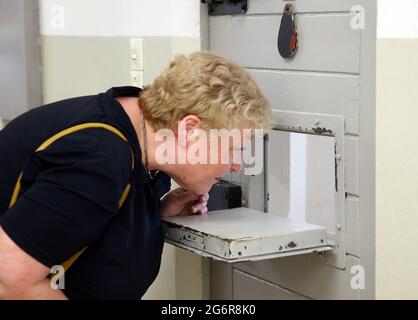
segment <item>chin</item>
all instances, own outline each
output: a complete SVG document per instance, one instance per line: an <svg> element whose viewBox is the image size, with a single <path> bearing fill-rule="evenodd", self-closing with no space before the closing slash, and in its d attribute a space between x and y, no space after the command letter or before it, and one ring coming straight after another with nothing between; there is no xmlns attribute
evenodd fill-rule
<svg viewBox="0 0 418 320"><path fill-rule="evenodd" d="M209 193L209 192L211 189L213 185L209 185L211 186L207 186L206 188L202 189L201 193L199 194L204 195L208 193Z"/></svg>
<svg viewBox="0 0 418 320"><path fill-rule="evenodd" d="M211 187L205 187L199 186L201 187L193 188L189 189L194 192L197 195L204 195L208 193L210 191Z"/></svg>
<svg viewBox="0 0 418 320"><path fill-rule="evenodd" d="M203 195L208 194L211 189L213 184L209 185L204 185L200 184L196 185L182 185L178 184L184 189L190 191L196 194L197 195Z"/></svg>

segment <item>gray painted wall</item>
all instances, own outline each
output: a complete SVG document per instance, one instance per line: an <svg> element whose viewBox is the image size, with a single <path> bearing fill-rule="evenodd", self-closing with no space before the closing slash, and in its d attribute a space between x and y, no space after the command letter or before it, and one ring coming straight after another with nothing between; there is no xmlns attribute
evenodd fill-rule
<svg viewBox="0 0 418 320"><path fill-rule="evenodd" d="M38 0L0 0L0 108L0 118L11 120L32 107L38 106L42 104L41 71L41 60L39 42L39 23Z"/></svg>

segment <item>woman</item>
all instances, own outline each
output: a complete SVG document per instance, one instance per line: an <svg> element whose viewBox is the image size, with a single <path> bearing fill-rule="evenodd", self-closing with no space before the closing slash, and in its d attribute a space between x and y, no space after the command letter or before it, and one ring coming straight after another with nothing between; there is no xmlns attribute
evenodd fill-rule
<svg viewBox="0 0 418 320"><path fill-rule="evenodd" d="M160 218L185 214L204 214L207 210L208 192L213 184L230 171L240 172L241 162L231 162L232 155L241 152L243 140L252 138L243 134L239 143L233 142L228 154L228 161L200 163L181 154L214 154L218 160L219 147L195 138L201 133L216 129L246 129L269 128L270 107L253 80L242 68L218 56L203 51L186 56L178 55L155 81L143 90L132 87L113 88L99 95L75 98L57 102L31 110L8 124L0 133L0 299L136 299L142 296L158 274L163 244L160 222ZM72 257L72 263L57 287L47 278L52 270ZM170 178L181 186L170 192ZM164 140L164 133L173 132ZM172 144L166 144L170 136ZM20 182L16 183L22 171Z"/></svg>

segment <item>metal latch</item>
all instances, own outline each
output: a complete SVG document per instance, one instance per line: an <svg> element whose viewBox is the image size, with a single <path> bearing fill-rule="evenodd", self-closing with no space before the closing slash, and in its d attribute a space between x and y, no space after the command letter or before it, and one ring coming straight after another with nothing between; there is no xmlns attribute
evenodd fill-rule
<svg viewBox="0 0 418 320"><path fill-rule="evenodd" d="M286 4L283 13L281 21L280 28L278 36L278 48L280 55L284 58L289 58L293 57L296 53L298 48L298 33L295 19L294 8L292 4Z"/></svg>

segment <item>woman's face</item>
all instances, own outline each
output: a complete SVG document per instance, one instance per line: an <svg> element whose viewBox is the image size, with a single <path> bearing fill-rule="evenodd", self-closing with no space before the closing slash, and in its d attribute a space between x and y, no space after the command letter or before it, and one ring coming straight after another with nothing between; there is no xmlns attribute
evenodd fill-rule
<svg viewBox="0 0 418 320"><path fill-rule="evenodd" d="M213 184L217 183L221 179L225 176L225 174L231 171L238 172L242 169L240 164L187 164L179 166L179 172L171 177L176 181L176 183L180 186L185 189L193 192L198 195L203 195L207 194L210 190Z"/></svg>
<svg viewBox="0 0 418 320"><path fill-rule="evenodd" d="M171 174L172 178L183 188L192 191L198 195L204 195L209 192L212 186L222 178L229 172L240 172L242 167L242 152L244 143L247 143L250 138L242 136L242 130L236 129L234 138L213 134L203 133L198 130L193 130L194 137L184 147L183 152L187 154L186 164L178 164ZM182 147L182 143L178 143L180 151Z"/></svg>

